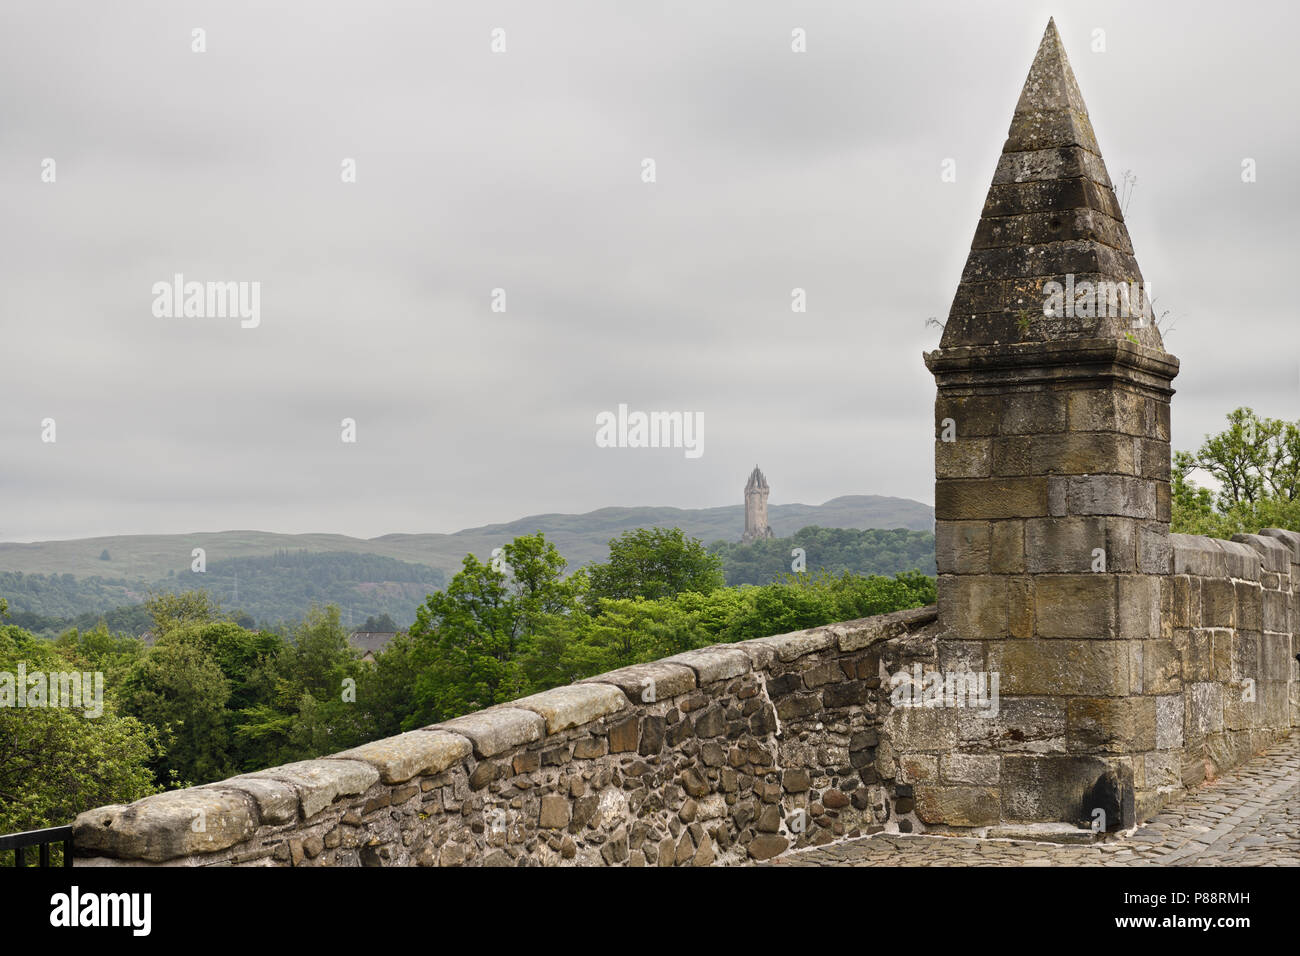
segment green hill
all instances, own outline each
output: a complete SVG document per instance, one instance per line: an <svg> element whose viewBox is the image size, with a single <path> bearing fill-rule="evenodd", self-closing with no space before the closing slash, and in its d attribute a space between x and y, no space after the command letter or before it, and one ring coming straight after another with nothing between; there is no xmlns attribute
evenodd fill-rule
<svg viewBox="0 0 1300 956"><path fill-rule="evenodd" d="M743 505L704 509L681 509L664 507L606 508L582 514L544 514L447 534L391 534L369 539L332 534L285 534L257 531L196 532L191 534L114 536L30 543L0 543L0 570L150 582L190 571L192 549L204 547L209 567L220 561L244 557L264 557L283 552L370 554L434 568L449 576L456 572L466 552L483 558L518 535L544 531L574 568L605 558L609 539L639 527L679 527L687 534L707 542L739 540L743 527ZM933 508L909 499L865 495L841 496L818 506L795 504L769 506L769 521L777 537L787 536L808 525L830 528L934 530ZM110 560L100 560L106 549Z"/></svg>
<svg viewBox="0 0 1300 956"><path fill-rule="evenodd" d="M48 632L79 618L137 604L150 591L204 587L229 610L243 610L261 624L300 619L313 602L338 604L346 622L386 613L405 627L413 618L415 607L456 572L467 552L482 558L520 535L544 531L569 562L570 570L607 558L608 541L624 532L643 527L676 527L705 542L738 542L743 525L743 505L707 509L646 508L606 508L580 515L544 514L448 534L390 534L366 540L333 534L281 534L254 530L165 535L132 535L31 543L0 543L0 592L31 629ZM843 496L819 505L770 505L768 518L778 538L813 524L823 529L901 529L909 544L876 542L889 555L881 574L924 565L904 558L916 550L915 532L933 532L933 508L911 500L876 496ZM204 548L207 570L202 575L191 572L193 549ZM875 568L867 558L847 557L848 565ZM123 622L136 622L138 615L117 615ZM768 565L781 555L762 553Z"/></svg>

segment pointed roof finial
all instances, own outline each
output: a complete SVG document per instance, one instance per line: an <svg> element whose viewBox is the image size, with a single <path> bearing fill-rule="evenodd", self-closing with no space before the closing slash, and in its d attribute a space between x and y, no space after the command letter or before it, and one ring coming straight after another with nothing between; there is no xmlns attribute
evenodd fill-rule
<svg viewBox="0 0 1300 956"><path fill-rule="evenodd" d="M1050 18L1022 89L942 338L941 348L1089 338L1126 338L1150 347L1163 348L1125 223L1095 137L1084 100L1054 22ZM1076 308L1076 290L1091 290L1092 299Z"/></svg>

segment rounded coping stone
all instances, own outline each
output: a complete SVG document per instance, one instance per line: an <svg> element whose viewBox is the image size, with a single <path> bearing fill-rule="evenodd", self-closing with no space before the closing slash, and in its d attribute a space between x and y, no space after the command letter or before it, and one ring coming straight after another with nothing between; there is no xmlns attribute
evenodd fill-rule
<svg viewBox="0 0 1300 956"><path fill-rule="evenodd" d="M748 672L752 669L750 656L734 645L721 644L705 647L685 652L662 659L662 663L674 663L690 667L696 674L700 686L718 681L732 678Z"/></svg>
<svg viewBox="0 0 1300 956"><path fill-rule="evenodd" d="M1277 528L1265 528L1259 533L1264 536L1284 542L1291 552L1291 563L1300 563L1300 532Z"/></svg>
<svg viewBox="0 0 1300 956"><path fill-rule="evenodd" d="M74 845L78 853L90 850L115 858L140 859L159 862L191 854L215 852L247 840L256 833L257 823L253 800L243 793L211 788L190 788L152 795L128 805L111 805L82 813L73 821Z"/></svg>
<svg viewBox="0 0 1300 956"><path fill-rule="evenodd" d="M459 734L433 730L415 730L403 734L370 742L322 759L351 759L364 761L379 771L381 781L387 784L401 783L421 774L435 774L470 755L473 749L470 740Z"/></svg>
<svg viewBox="0 0 1300 956"><path fill-rule="evenodd" d="M1211 539L1225 555L1227 573L1230 577L1244 580L1259 581L1264 557L1249 544L1235 540L1227 540Z"/></svg>
<svg viewBox="0 0 1300 956"><path fill-rule="evenodd" d="M842 652L849 652L861 649L877 642L902 637L936 620L938 616L937 604L918 608L911 608L857 620L828 625L825 629L835 637Z"/></svg>
<svg viewBox="0 0 1300 956"><path fill-rule="evenodd" d="M734 645L748 654L754 667L760 670L770 665L774 656L782 662L789 662L806 655L835 647L836 639L827 627L817 627L784 634L750 639Z"/></svg>
<svg viewBox="0 0 1300 956"><path fill-rule="evenodd" d="M359 760L326 758L297 762L253 773L245 776L278 780L292 784L297 791L304 819L308 819L327 807L339 796L363 793L379 780L379 771L368 763Z"/></svg>
<svg viewBox="0 0 1300 956"><path fill-rule="evenodd" d="M538 741L545 735L546 719L536 712L506 704L465 715L424 728L427 731L444 731L461 735L470 740L478 757L489 757L517 746Z"/></svg>
<svg viewBox="0 0 1300 956"><path fill-rule="evenodd" d="M1171 544L1173 573L1209 577L1227 576L1227 558L1212 537L1178 533L1169 534Z"/></svg>
<svg viewBox="0 0 1300 956"><path fill-rule="evenodd" d="M268 778L260 778L248 775L241 775L236 777L203 785L197 789L215 789L236 790L251 797L257 805L262 823L275 824L296 821L299 807L298 791L289 783Z"/></svg>
<svg viewBox="0 0 1300 956"><path fill-rule="evenodd" d="M1258 534L1237 534L1233 536L1232 541L1246 544L1262 556L1264 570L1276 572L1289 572L1292 555L1290 548L1281 540L1275 537Z"/></svg>
<svg viewBox="0 0 1300 956"><path fill-rule="evenodd" d="M670 698L694 690L697 686L695 671L688 666L669 663L661 660L629 666L581 680L577 684L601 683L618 687L632 702L649 703Z"/></svg>
<svg viewBox="0 0 1300 956"><path fill-rule="evenodd" d="M623 691L615 686L603 683L590 683L561 686L510 702L511 706L531 711L545 718L547 734L552 735L570 728L586 724L606 715L618 712L630 705Z"/></svg>

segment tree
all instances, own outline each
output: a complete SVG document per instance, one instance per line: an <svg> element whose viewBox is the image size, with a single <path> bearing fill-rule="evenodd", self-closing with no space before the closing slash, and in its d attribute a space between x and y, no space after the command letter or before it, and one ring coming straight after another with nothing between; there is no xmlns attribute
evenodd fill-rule
<svg viewBox="0 0 1300 956"><path fill-rule="evenodd" d="M590 567L590 599L609 598L642 598L653 600L672 597L690 591L707 594L725 585L721 561L716 555L710 554L699 540L687 537L680 529L641 528L626 532L609 543L609 562Z"/></svg>
<svg viewBox="0 0 1300 956"><path fill-rule="evenodd" d="M155 733L134 718L119 715L112 693L112 686L106 682L103 714L88 718L83 710L61 707L23 708L0 706L0 833L68 824L76 814L102 805L130 802L157 791L149 768L159 751ZM21 660L29 673L63 671L77 668L56 647L13 625L0 626L0 671L13 674Z"/></svg>
<svg viewBox="0 0 1300 956"><path fill-rule="evenodd" d="M191 624L216 621L222 618L219 603L205 591L191 590L185 592L150 594L144 603L152 619L155 637L160 637L173 629Z"/></svg>
<svg viewBox="0 0 1300 956"><path fill-rule="evenodd" d="M413 657L418 673L413 691L414 712L403 723L407 729L483 708L520 696L528 685L519 660L549 617L571 611L586 580L580 574L566 581L563 576L566 563L555 547L540 534L519 537L502 547L501 561L480 562L470 553L444 592L431 593L418 610L410 632L413 642Z"/></svg>
<svg viewBox="0 0 1300 956"><path fill-rule="evenodd" d="M233 768L229 758L226 707L230 694L230 685L217 664L198 644L166 635L129 671L122 689L122 709L156 730L167 748L166 760L158 759L153 763L160 782L168 780L170 770L183 785L195 785L227 777Z"/></svg>
<svg viewBox="0 0 1300 956"><path fill-rule="evenodd" d="M361 629L366 632L397 632L399 629L392 617L387 613L383 613L377 616L372 615L367 618Z"/></svg>
<svg viewBox="0 0 1300 956"><path fill-rule="evenodd" d="M1260 417L1250 408L1238 408L1227 415L1228 426L1223 432L1207 437L1195 454L1179 450L1174 456L1171 476L1172 530L1226 537L1242 532L1251 533L1270 525L1300 530L1300 423ZM1195 469L1207 473L1217 485L1217 493L1195 484L1190 477Z"/></svg>
<svg viewBox="0 0 1300 956"><path fill-rule="evenodd" d="M352 747L376 736L361 707L360 681L364 671L355 650L349 645L337 605L314 606L294 629L292 642L284 644L275 658L260 657L257 669L249 669L248 688L252 693L240 711L234 731L240 765L248 768L314 757Z"/></svg>
<svg viewBox="0 0 1300 956"><path fill-rule="evenodd" d="M110 561L111 557L109 552L106 548L101 551L101 553L98 560L105 561Z"/></svg>

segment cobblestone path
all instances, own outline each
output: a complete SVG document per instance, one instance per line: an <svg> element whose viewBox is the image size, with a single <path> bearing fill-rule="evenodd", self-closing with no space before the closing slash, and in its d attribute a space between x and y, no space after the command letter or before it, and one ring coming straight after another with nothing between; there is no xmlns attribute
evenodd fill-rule
<svg viewBox="0 0 1300 956"><path fill-rule="evenodd" d="M1132 837L1091 845L1062 845L1006 840L991 840L883 833L826 847L797 851L763 865L804 866L1148 866L1175 865L1216 866L1300 866L1300 733L1295 735L1214 782L1203 785L1138 829Z"/></svg>

